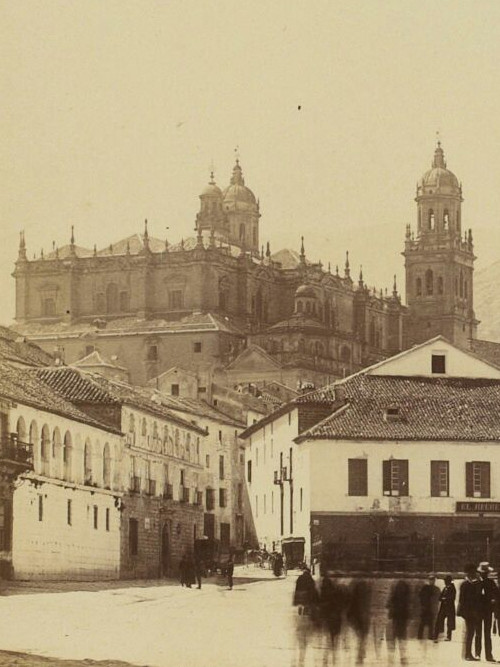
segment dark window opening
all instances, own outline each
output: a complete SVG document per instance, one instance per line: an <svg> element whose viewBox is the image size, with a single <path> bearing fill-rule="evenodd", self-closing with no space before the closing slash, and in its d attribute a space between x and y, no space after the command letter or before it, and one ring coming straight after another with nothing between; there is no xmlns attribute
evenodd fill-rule
<svg viewBox="0 0 500 667"><path fill-rule="evenodd" d="M179 384L172 384L171 387L171 395L174 396L179 396Z"/></svg>
<svg viewBox="0 0 500 667"><path fill-rule="evenodd" d="M466 497L483 498L488 498L491 496L490 487L490 462L473 461L475 462L466 462Z"/></svg>
<svg viewBox="0 0 500 667"><path fill-rule="evenodd" d="M368 495L367 459L348 459L348 495L353 496L364 496Z"/></svg>
<svg viewBox="0 0 500 667"><path fill-rule="evenodd" d="M248 461L247 462L247 479L248 483L251 483L252 481L252 461L250 460Z"/></svg>
<svg viewBox="0 0 500 667"><path fill-rule="evenodd" d="M409 485L408 460L401 460L391 459L389 460L383 461L383 494L391 496L409 496Z"/></svg>
<svg viewBox="0 0 500 667"><path fill-rule="evenodd" d="M227 506L227 490L223 488L219 488L219 505L222 509L223 508Z"/></svg>
<svg viewBox="0 0 500 667"><path fill-rule="evenodd" d="M200 342L194 342L193 345L193 349L194 353L201 353L202 349L202 343Z"/></svg>
<svg viewBox="0 0 500 667"><path fill-rule="evenodd" d="M72 524L72 501L73 500L69 499L67 501L67 524L71 526Z"/></svg>
<svg viewBox="0 0 500 667"><path fill-rule="evenodd" d="M156 345L150 345L148 349L147 356L147 360L150 361L157 361L158 359L158 346Z"/></svg>
<svg viewBox="0 0 500 667"><path fill-rule="evenodd" d="M449 461L431 461L431 497L445 497L449 496Z"/></svg>
<svg viewBox="0 0 500 667"><path fill-rule="evenodd" d="M93 525L94 529L97 529L98 527L98 507L99 506L95 505L93 507Z"/></svg>
<svg viewBox="0 0 500 667"><path fill-rule="evenodd" d="M446 359L445 355L441 354L433 354L431 360L431 369L433 374L446 374Z"/></svg>
<svg viewBox="0 0 500 667"><path fill-rule="evenodd" d="M130 555L134 556L138 554L138 547L139 543L138 538L138 520L134 518L129 518L129 551Z"/></svg>

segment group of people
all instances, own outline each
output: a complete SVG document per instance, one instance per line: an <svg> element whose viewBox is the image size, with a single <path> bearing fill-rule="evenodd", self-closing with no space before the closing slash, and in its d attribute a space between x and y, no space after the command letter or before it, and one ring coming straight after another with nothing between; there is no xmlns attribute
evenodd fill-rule
<svg viewBox="0 0 500 667"><path fill-rule="evenodd" d="M319 581L315 581L309 569L305 568L297 580L293 600L298 652L298 666L303 665L309 637L321 634L325 653L324 664L328 664L328 653L334 660L342 630L347 625L357 637L356 662L361 665L365 658L367 641L372 628L375 652L379 650L380 639L386 638L390 657L394 655L398 647L402 664L406 662L406 644L409 622L414 619L417 639L438 642L441 634L445 633L445 640L450 641L456 626L456 615L462 617L465 623L464 660L475 661L480 659L483 646L486 661L495 662L492 651L492 632L500 615L500 591L493 577L493 570L487 562L482 562L478 566L470 564L465 567L465 578L460 586L457 605L457 589L450 574L444 577L444 586L441 590L436 584L436 576L430 575L426 583L418 587L417 595L413 596L411 586L405 578L394 582L384 605L384 600L372 600L373 583L365 579L353 579L348 586L328 577L326 572L322 571ZM384 607L387 615L382 627L379 620L384 615Z"/></svg>

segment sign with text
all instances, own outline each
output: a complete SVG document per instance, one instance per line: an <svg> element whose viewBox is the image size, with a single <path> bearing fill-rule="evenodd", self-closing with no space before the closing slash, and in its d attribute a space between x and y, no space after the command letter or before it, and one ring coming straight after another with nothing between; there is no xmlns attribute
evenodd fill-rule
<svg viewBox="0 0 500 667"><path fill-rule="evenodd" d="M470 501L464 502L456 502L456 512L481 513L500 513L500 502L492 502Z"/></svg>

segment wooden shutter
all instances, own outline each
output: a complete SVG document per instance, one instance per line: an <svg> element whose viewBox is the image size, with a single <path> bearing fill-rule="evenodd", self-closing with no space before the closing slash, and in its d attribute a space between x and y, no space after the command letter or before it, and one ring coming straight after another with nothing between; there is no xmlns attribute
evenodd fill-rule
<svg viewBox="0 0 500 667"><path fill-rule="evenodd" d="M490 462L481 462L481 497L485 497L490 498Z"/></svg>
<svg viewBox="0 0 500 667"><path fill-rule="evenodd" d="M473 497L473 462L466 462L466 497Z"/></svg>
<svg viewBox="0 0 500 667"><path fill-rule="evenodd" d="M348 459L348 494L352 496L367 496L367 459Z"/></svg>
<svg viewBox="0 0 500 667"><path fill-rule="evenodd" d="M431 487L431 496L434 497L440 496L439 476L440 468L440 461L431 461L431 466L430 473L431 477L430 481Z"/></svg>
<svg viewBox="0 0 500 667"><path fill-rule="evenodd" d="M383 462L383 495L391 495L391 460L387 460Z"/></svg>
<svg viewBox="0 0 500 667"><path fill-rule="evenodd" d="M409 479L408 460L399 460L399 475L400 483L399 492L400 496L409 496Z"/></svg>

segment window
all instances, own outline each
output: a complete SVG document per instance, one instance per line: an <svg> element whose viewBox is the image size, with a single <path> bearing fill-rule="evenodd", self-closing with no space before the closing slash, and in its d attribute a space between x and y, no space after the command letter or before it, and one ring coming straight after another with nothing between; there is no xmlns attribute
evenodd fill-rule
<svg viewBox="0 0 500 667"><path fill-rule="evenodd" d="M416 279L416 295L418 296L422 296L422 281L420 277Z"/></svg>
<svg viewBox="0 0 500 667"><path fill-rule="evenodd" d="M383 494L390 496L409 496L409 490L408 460L400 460L393 459L389 460L383 461Z"/></svg>
<svg viewBox="0 0 500 667"><path fill-rule="evenodd" d="M210 468L210 456L208 453L206 456L206 467L209 468Z"/></svg>
<svg viewBox="0 0 500 667"><path fill-rule="evenodd" d="M110 530L110 508L106 508L105 515L105 529L108 533Z"/></svg>
<svg viewBox="0 0 500 667"><path fill-rule="evenodd" d="M93 525L94 529L97 529L98 527L98 507L99 506L95 505L93 507Z"/></svg>
<svg viewBox="0 0 500 667"><path fill-rule="evenodd" d="M431 462L431 497L445 497L449 496L449 461L441 461L435 460Z"/></svg>
<svg viewBox="0 0 500 667"><path fill-rule="evenodd" d="M368 494L367 459L348 459L348 495L353 496L367 496ZM302 488L301 490L301 510L302 508Z"/></svg>
<svg viewBox="0 0 500 667"><path fill-rule="evenodd" d="M172 310L178 310L183 308L183 294L182 290L173 290L169 292L169 308Z"/></svg>
<svg viewBox="0 0 500 667"><path fill-rule="evenodd" d="M87 345L85 349L85 354L88 355L89 355L94 352L95 348L95 346L93 345Z"/></svg>
<svg viewBox="0 0 500 667"><path fill-rule="evenodd" d="M252 461L250 460L248 461L247 462L247 479L248 483L251 483L252 481Z"/></svg>
<svg viewBox="0 0 500 667"><path fill-rule="evenodd" d="M43 495L39 494L38 497L38 519L40 522L43 521L43 508L44 510L43 503Z"/></svg>
<svg viewBox="0 0 500 667"><path fill-rule="evenodd" d="M202 349L202 343L200 342L194 342L193 345L193 349L194 353L201 353Z"/></svg>
<svg viewBox="0 0 500 667"><path fill-rule="evenodd" d="M466 497L482 498L486 498L490 497L490 462L466 462Z"/></svg>
<svg viewBox="0 0 500 667"><path fill-rule="evenodd" d="M425 274L425 278L426 292L427 295L432 295L433 293L433 283L434 279L433 277L433 273L431 269L428 269Z"/></svg>
<svg viewBox="0 0 500 667"><path fill-rule="evenodd" d="M446 374L446 358L444 354L432 354L431 363L431 370L433 374Z"/></svg>
<svg viewBox="0 0 500 667"><path fill-rule="evenodd" d="M150 361L157 361L158 359L158 347L155 343L154 345L150 345L148 348L147 355L147 360Z"/></svg>
<svg viewBox="0 0 500 667"><path fill-rule="evenodd" d="M52 298L45 298L42 305L43 315L47 317L54 316L56 315L56 309L55 300Z"/></svg>
<svg viewBox="0 0 500 667"><path fill-rule="evenodd" d="M179 396L179 384L172 384L171 387L171 395L174 396Z"/></svg>
<svg viewBox="0 0 500 667"><path fill-rule="evenodd" d="M138 555L138 520L134 518L129 518L129 553L133 556Z"/></svg>
<svg viewBox="0 0 500 667"><path fill-rule="evenodd" d="M219 506L223 508L227 506L227 490L223 488L219 488Z"/></svg>
<svg viewBox="0 0 500 667"><path fill-rule="evenodd" d="M72 525L72 501L73 500L69 499L67 501L67 525Z"/></svg>
<svg viewBox="0 0 500 667"><path fill-rule="evenodd" d="M215 490L213 489L207 488L206 491L206 509L209 510L214 510L215 508Z"/></svg>
<svg viewBox="0 0 500 667"><path fill-rule="evenodd" d="M184 469L181 469L180 472L180 485L183 486L185 485L185 473Z"/></svg>
<svg viewBox="0 0 500 667"><path fill-rule="evenodd" d="M303 489L301 486L300 491L300 511L303 511Z"/></svg>
<svg viewBox="0 0 500 667"><path fill-rule="evenodd" d="M224 466L224 455L220 455L219 458L219 479L223 480L225 476L224 473L225 473Z"/></svg>

